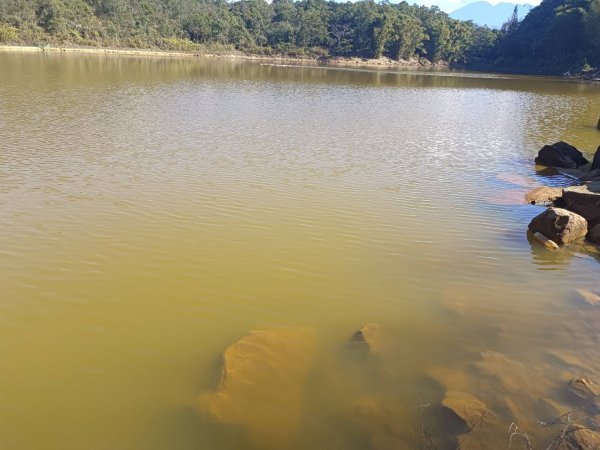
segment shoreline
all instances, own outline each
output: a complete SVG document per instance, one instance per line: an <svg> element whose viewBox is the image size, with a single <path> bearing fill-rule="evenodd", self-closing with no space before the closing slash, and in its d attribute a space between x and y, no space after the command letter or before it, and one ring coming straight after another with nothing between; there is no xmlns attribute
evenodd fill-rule
<svg viewBox="0 0 600 450"><path fill-rule="evenodd" d="M56 53L110 55L131 56L166 57L173 58L195 58L206 57L245 60L269 63L282 63L303 64L350 67L434 69L446 68L450 67L447 62L432 63L427 60L402 60L398 61L384 57L377 59L373 59L354 57L320 57L277 55L268 55L250 54L236 51L226 52L194 51L177 51L145 49L102 47L79 47L71 46L59 47L49 46L45 47L12 45L0 45L0 53L17 52L42 53Z"/></svg>

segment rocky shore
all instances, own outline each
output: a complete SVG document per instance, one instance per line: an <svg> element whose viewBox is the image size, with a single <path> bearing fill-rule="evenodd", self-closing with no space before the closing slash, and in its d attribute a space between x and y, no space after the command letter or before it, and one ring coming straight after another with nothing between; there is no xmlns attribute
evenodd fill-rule
<svg viewBox="0 0 600 450"><path fill-rule="evenodd" d="M346 342L340 341L338 354L328 354L326 358L333 360L354 355L343 363L347 374L353 374L359 368L368 369L360 392L348 397L345 406L335 410L337 423L353 428L356 439L361 439L369 450L395 450L401 448L452 448L460 450L497 450L501 448L532 449L535 442L543 442L546 450L590 450L600 448L600 389L589 377L575 374L587 372L576 358L565 353L548 351L551 364L536 368L513 359L498 351L486 350L475 355L469 366L458 368L431 366L423 376L429 385L435 386L433 398L421 399L417 405L405 404L393 396L386 396L373 390L373 384L382 383L390 375L388 358L398 358L382 326L369 322L350 335ZM221 378L215 389L203 393L194 405L204 420L242 430L256 448L293 448L303 434L306 381L315 369L318 337L314 329L303 327L276 327L250 331L228 347L223 353ZM547 386L542 380L550 376L560 379L552 385L553 397L548 397ZM333 379L334 386L345 380Z"/></svg>
<svg viewBox="0 0 600 450"><path fill-rule="evenodd" d="M529 225L529 231L535 239L543 244L549 249L558 250L560 246L584 239L600 246L600 146L597 150L591 163L587 160L579 150L570 144L561 141L550 145L546 145L539 151L535 164L553 168L558 172L575 180L575 185L564 188L549 187L545 186L537 188L527 194L527 201L532 204L547 205L548 209L534 218Z"/></svg>
<svg viewBox="0 0 600 450"><path fill-rule="evenodd" d="M206 57L255 61L274 65L287 64L302 64L327 65L343 67L367 67L390 68L441 68L448 67L447 62L432 63L426 59L395 60L385 57L375 59L352 57L327 57L293 56L281 54L268 55L252 54L235 51L173 51L153 49L118 48L88 47L69 47L35 46L0 45L0 52L24 52L37 53L41 52L54 53L107 55L136 56L182 58L201 57Z"/></svg>
<svg viewBox="0 0 600 450"><path fill-rule="evenodd" d="M568 72L563 75L569 79L580 80L587 81L600 82L600 70L596 69L591 70L587 71L583 71L576 73L572 73Z"/></svg>

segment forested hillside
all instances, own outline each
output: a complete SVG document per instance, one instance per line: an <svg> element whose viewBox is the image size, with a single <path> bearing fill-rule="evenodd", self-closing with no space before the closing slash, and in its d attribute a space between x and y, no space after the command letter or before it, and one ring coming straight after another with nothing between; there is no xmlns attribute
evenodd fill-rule
<svg viewBox="0 0 600 450"><path fill-rule="evenodd" d="M600 67L600 0L544 0L541 4L532 10L522 22L505 24L506 33L499 39L492 53L488 57L495 67L507 70L514 70L532 73L549 73L558 74L568 71L573 72Z"/></svg>
<svg viewBox="0 0 600 450"><path fill-rule="evenodd" d="M271 3L261 0L241 0L230 2L219 0L0 0L0 42L70 44L99 46L154 47L169 49L192 50L198 45L264 54L281 53L293 55L356 56L374 58L384 55L394 59L421 57L434 61L462 62L480 59L489 52L497 37L497 32L473 24L452 19L440 9L414 6L405 3L395 4L366 1L342 3L320 0L276 0Z"/></svg>
<svg viewBox="0 0 600 450"><path fill-rule="evenodd" d="M544 0L519 23L516 14L497 31L465 21L454 20L437 8L366 0L345 3L321 0L273 0L239 0L228 2L224 0L0 0L0 42L36 45L72 45L157 48L176 50L236 50L259 54L285 54L293 56L355 56L369 58L385 56L395 59L426 58L431 61L456 62L487 69L554 74L600 66L600 0Z"/></svg>

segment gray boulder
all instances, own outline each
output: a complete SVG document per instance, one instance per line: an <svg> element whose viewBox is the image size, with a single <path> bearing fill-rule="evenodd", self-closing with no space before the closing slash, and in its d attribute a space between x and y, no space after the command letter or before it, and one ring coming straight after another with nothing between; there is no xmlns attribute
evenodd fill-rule
<svg viewBox="0 0 600 450"><path fill-rule="evenodd" d="M600 222L600 181L594 181L582 186L574 186L564 189L562 198L564 199L565 208L580 215L590 222Z"/></svg>
<svg viewBox="0 0 600 450"><path fill-rule="evenodd" d="M555 167L568 168L576 168L588 164L588 162L580 151L573 146L561 141L554 144L544 146L538 153L538 155L535 160L536 164Z"/></svg>
<svg viewBox="0 0 600 450"><path fill-rule="evenodd" d="M584 237L587 233L587 221L581 216L566 209L551 207L533 219L529 225L529 230L533 233L539 232L548 238L559 244L566 244L577 240Z"/></svg>

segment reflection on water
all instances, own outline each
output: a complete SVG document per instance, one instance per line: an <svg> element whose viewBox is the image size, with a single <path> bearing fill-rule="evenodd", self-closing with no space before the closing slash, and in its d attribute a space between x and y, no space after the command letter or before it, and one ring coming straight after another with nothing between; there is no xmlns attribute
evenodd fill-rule
<svg viewBox="0 0 600 450"><path fill-rule="evenodd" d="M526 238L527 223L542 208L523 204L520 195L538 184L565 185L564 177L537 172L531 161L542 144L566 139L590 154L600 142L595 126L600 105L600 87L541 78L272 66L215 59L161 59L88 56L0 54L0 399L0 445L12 449L221 449L266 448L279 440L276 429L249 436L245 421L212 421L198 400L219 390L222 352L252 330L305 326L315 334L316 356L300 385L301 405L294 406L295 424L283 446L292 449L369 449L424 448L423 424L439 449L456 447L456 436L466 430L439 405L447 391L472 393L492 411L480 434L495 448L505 448L509 423L514 422L544 447L552 433L535 422L541 417L583 408L565 394L565 383L575 375L600 379L596 324L600 311L581 302L575 289L597 287L598 249L584 244L551 254ZM343 342L367 322L381 324L381 350L368 359L349 354ZM290 415L266 408L260 416L289 424Z"/></svg>

